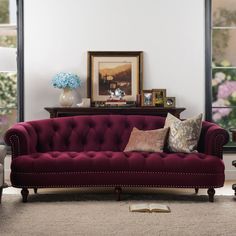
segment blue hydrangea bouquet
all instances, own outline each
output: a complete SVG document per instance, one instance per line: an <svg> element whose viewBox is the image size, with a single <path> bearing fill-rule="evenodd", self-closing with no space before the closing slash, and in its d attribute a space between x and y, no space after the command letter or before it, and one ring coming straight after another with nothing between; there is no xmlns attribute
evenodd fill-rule
<svg viewBox="0 0 236 236"><path fill-rule="evenodd" d="M70 73L60 72L53 77L52 82L52 83L55 88L64 89L66 88L71 89L75 89L81 86L81 81L79 77L75 74Z"/></svg>

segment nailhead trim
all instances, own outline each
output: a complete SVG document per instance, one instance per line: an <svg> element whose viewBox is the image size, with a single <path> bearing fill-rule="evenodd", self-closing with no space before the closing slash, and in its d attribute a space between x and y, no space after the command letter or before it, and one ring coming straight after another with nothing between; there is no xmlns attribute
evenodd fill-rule
<svg viewBox="0 0 236 236"><path fill-rule="evenodd" d="M54 174L58 175L56 174L113 174L111 173L118 174L159 174L170 175L168 174L175 175L212 175L222 175L222 173L191 173L173 172L155 172L147 171L149 172L141 171L81 171L79 172L30 172L26 173L20 172L13 172L11 173L18 174L24 174L22 175L35 174Z"/></svg>
<svg viewBox="0 0 236 236"><path fill-rule="evenodd" d="M60 188L68 188L68 187L72 188L77 187L151 187L170 188L219 188L223 186L221 185L216 185L212 186L202 185L204 186L196 185L189 186L181 185L183 186L171 185L137 185L119 184L108 184L110 185L104 184L105 185L98 184L100 185L12 185L13 187L22 188Z"/></svg>

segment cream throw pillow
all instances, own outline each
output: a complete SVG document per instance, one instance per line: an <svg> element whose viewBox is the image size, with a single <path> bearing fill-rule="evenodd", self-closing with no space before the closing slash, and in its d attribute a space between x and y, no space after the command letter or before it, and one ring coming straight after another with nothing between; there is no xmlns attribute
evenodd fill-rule
<svg viewBox="0 0 236 236"><path fill-rule="evenodd" d="M124 152L133 151L138 151L157 152L163 152L163 150L167 136L169 128L165 128L153 130L145 130L147 131L140 130L134 127L131 133L128 143L125 148Z"/></svg>
<svg viewBox="0 0 236 236"><path fill-rule="evenodd" d="M170 151L177 152L182 152L186 153L197 152L196 147L197 149L197 144L200 136L202 123L202 114L199 115L195 117L181 121L170 113L168 113L165 123L165 124L164 128L168 127L170 128L168 140L168 148Z"/></svg>

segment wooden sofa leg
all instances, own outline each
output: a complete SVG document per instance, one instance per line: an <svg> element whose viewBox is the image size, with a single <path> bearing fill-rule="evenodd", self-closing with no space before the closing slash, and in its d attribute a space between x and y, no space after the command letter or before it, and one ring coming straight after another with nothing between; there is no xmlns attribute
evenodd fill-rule
<svg viewBox="0 0 236 236"><path fill-rule="evenodd" d="M34 193L37 194L37 188L34 188Z"/></svg>
<svg viewBox="0 0 236 236"><path fill-rule="evenodd" d="M121 194L122 190L121 187L115 187L115 192L117 195L117 201L120 201L121 199Z"/></svg>
<svg viewBox="0 0 236 236"><path fill-rule="evenodd" d="M28 202L27 201L28 196L29 192L27 188L22 188L21 192L23 204L24 203Z"/></svg>
<svg viewBox="0 0 236 236"><path fill-rule="evenodd" d="M209 188L207 192L209 197L209 202L214 202L214 198L215 192L214 188Z"/></svg>
<svg viewBox="0 0 236 236"><path fill-rule="evenodd" d="M196 187L195 190L195 194L198 194L199 188Z"/></svg>
<svg viewBox="0 0 236 236"><path fill-rule="evenodd" d="M0 187L0 205L1 203L2 197L3 187Z"/></svg>
<svg viewBox="0 0 236 236"><path fill-rule="evenodd" d="M234 184L233 183L232 188L235 192L234 193L236 197L236 184Z"/></svg>

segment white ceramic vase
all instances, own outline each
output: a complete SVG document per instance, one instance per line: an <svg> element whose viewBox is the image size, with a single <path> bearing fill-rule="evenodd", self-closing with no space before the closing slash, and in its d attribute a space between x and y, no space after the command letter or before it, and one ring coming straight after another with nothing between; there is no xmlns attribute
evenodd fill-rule
<svg viewBox="0 0 236 236"><path fill-rule="evenodd" d="M62 92L59 98L59 102L61 106L66 107L71 107L73 104L75 100L74 91L74 90L68 88L64 88L62 91Z"/></svg>

